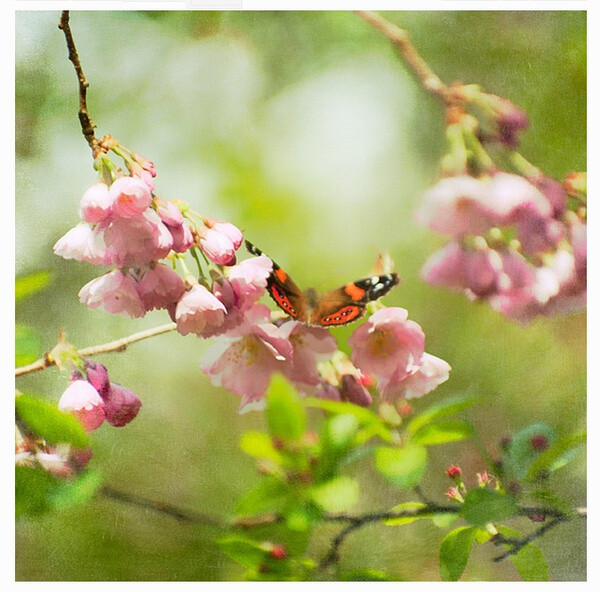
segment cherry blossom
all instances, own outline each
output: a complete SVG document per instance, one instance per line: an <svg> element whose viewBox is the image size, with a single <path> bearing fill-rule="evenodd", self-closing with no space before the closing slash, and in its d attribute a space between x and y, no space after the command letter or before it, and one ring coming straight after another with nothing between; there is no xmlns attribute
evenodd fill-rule
<svg viewBox="0 0 600 592"><path fill-rule="evenodd" d="M79 293L79 300L90 308L102 308L109 313L118 314L135 318L144 316L145 309L137 289L137 284L131 275L119 269L117 269L92 280L82 287Z"/></svg>
<svg viewBox="0 0 600 592"><path fill-rule="evenodd" d="M84 380L76 380L67 387L58 403L58 408L62 411L69 412L75 416L88 431L92 431L98 428L105 421L104 401L94 387L88 382Z"/></svg>

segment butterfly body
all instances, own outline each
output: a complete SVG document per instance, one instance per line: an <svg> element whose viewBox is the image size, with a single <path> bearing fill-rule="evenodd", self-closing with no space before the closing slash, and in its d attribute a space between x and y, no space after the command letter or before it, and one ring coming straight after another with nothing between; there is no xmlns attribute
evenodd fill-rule
<svg viewBox="0 0 600 592"><path fill-rule="evenodd" d="M333 326L345 325L363 316L366 310L366 306L369 302L379 299L400 282L396 273L376 275L349 283L339 288L320 294L312 288L302 291L280 266L273 262L273 270L267 281L267 290L277 305L288 315L294 319L310 325ZM264 253L246 240L246 247L250 253L259 256Z"/></svg>

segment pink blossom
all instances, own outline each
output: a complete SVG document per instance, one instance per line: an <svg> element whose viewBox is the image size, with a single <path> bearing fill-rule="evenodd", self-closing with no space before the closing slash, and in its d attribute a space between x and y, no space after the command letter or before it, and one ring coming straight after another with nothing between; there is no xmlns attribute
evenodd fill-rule
<svg viewBox="0 0 600 592"><path fill-rule="evenodd" d="M169 254L173 243L172 235L153 209L149 209L140 216L135 218L113 220L104 227L104 239L109 249L115 253L114 264L120 267L134 267L144 265L163 258Z"/></svg>
<svg viewBox="0 0 600 592"><path fill-rule="evenodd" d="M143 276L138 282L138 292L143 303L145 311L149 311L153 309L162 309L166 308L171 304L177 302L185 291L185 284L179 275L174 271L165 265L159 263L147 269L143 272Z"/></svg>
<svg viewBox="0 0 600 592"><path fill-rule="evenodd" d="M321 376L317 368L317 364L330 358L337 349L337 342L330 332L320 327L311 327L297 321L287 321L280 326L280 330L289 340L293 348L293 352L284 371L285 375L295 383L307 385L317 385L321 380Z"/></svg>
<svg viewBox="0 0 600 592"><path fill-rule="evenodd" d="M107 394L110 387L110 383L106 367L102 364L87 359L84 364L85 366L86 376L88 381L96 390L103 398Z"/></svg>
<svg viewBox="0 0 600 592"><path fill-rule="evenodd" d="M408 313L405 309L397 307L388 307L380 310L373 314L366 323L357 328L349 338L348 343L353 349L351 360L359 369L373 375L381 382L398 381L415 372L420 366L424 350L425 336L420 326L413 321L408 320Z"/></svg>
<svg viewBox="0 0 600 592"><path fill-rule="evenodd" d="M116 427L121 427L133 420L136 416L142 404L141 400L137 396L132 390L128 389L117 383L111 382L109 391L104 397L104 410L107 422Z"/></svg>
<svg viewBox="0 0 600 592"><path fill-rule="evenodd" d="M135 152L133 155L134 160L141 165L144 170L149 172L152 177L156 177L157 172L156 171L155 164L151 161L145 157Z"/></svg>
<svg viewBox="0 0 600 592"><path fill-rule="evenodd" d="M420 366L417 371L400 381L390 381L381 388L382 397L386 400L407 399L420 397L432 391L449 378L449 372L452 368L448 363L441 359L425 352L422 357Z"/></svg>
<svg viewBox="0 0 600 592"><path fill-rule="evenodd" d="M340 381L339 390L342 400L348 401L360 406L367 407L372 403L372 398L368 390L363 385L358 377L352 374L346 374L341 377Z"/></svg>
<svg viewBox="0 0 600 592"><path fill-rule="evenodd" d="M119 314L135 318L144 316L145 310L137 289L137 284L131 276L119 269L114 270L87 283L79 292L79 300L92 309L100 307L112 314Z"/></svg>
<svg viewBox="0 0 600 592"><path fill-rule="evenodd" d="M232 243L235 250L237 250L240 246L243 241L243 235L241 231L234 225L228 222L216 221L209 227L218 232L226 236Z"/></svg>
<svg viewBox="0 0 600 592"><path fill-rule="evenodd" d="M266 306L258 304L246 312L244 322L230 334L236 337L221 337L206 353L202 362L202 370L207 374L214 385L219 385L243 397L240 410L247 410L249 406L260 405L273 373L284 371L286 362L292 355L292 346L285 331L270 322L270 310Z"/></svg>
<svg viewBox="0 0 600 592"><path fill-rule="evenodd" d="M81 223L68 231L63 237L56 242L53 249L55 254L67 259L73 259L79 261L85 261L94 265L110 265L114 263L115 257L114 252L106 247L103 236L98 227L93 227L86 223Z"/></svg>
<svg viewBox="0 0 600 592"><path fill-rule="evenodd" d="M160 200L157 209L157 213L164 224L171 227L177 227L182 225L184 221L184 217L180 210L174 202Z"/></svg>
<svg viewBox="0 0 600 592"><path fill-rule="evenodd" d="M191 231L188 225L183 224L180 226L167 226L172 236L172 250L178 253L183 253L189 250L195 242Z"/></svg>
<svg viewBox="0 0 600 592"><path fill-rule="evenodd" d="M234 265L236 257L234 244L227 235L210 228L205 231L204 235L200 240L201 246L207 258L214 263L221 265Z"/></svg>
<svg viewBox="0 0 600 592"><path fill-rule="evenodd" d="M123 218L135 218L141 215L150 205L152 197L150 189L142 179L135 177L127 176L118 178L110 187L110 192L114 205L114 215Z"/></svg>
<svg viewBox="0 0 600 592"><path fill-rule="evenodd" d="M468 234L483 234L490 228L496 225L494 211L489 209L486 198L488 187L480 180L464 175L443 179L424 193L422 198L422 202L416 214L417 221L435 231L457 236Z"/></svg>
<svg viewBox="0 0 600 592"><path fill-rule="evenodd" d="M110 216L112 212L114 200L106 184L101 181L88 189L84 194L79 205L79 213L81 218L87 222L92 223L101 222Z"/></svg>
<svg viewBox="0 0 600 592"><path fill-rule="evenodd" d="M227 276L232 287L235 298L235 303L237 308L242 311L248 310L263 294L267 285L267 280L272 270L272 261L267 257L261 254L261 256L249 258L234 266L230 267L227 271Z"/></svg>
<svg viewBox="0 0 600 592"><path fill-rule="evenodd" d="M74 415L89 432L96 429L105 421L104 403L96 389L88 382L84 380L76 380L69 385L59 400L58 407L61 411L68 412Z"/></svg>
<svg viewBox="0 0 600 592"><path fill-rule="evenodd" d="M193 333L199 336L204 336L223 324L227 311L224 305L204 286L196 284L190 290L183 294L176 307L175 316L178 332L185 336L189 333Z"/></svg>

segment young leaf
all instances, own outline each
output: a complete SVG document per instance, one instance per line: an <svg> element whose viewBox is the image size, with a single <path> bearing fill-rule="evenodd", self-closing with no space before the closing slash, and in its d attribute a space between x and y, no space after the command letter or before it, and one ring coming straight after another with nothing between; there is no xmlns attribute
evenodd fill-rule
<svg viewBox="0 0 600 592"><path fill-rule="evenodd" d="M384 521L384 524L390 526L396 526L409 524L417 520L426 518L430 518L434 515L431 512L426 514L422 514L409 517L393 518ZM409 510L418 510L426 507L426 504L419 502L404 502L392 508L392 512L401 512Z"/></svg>
<svg viewBox="0 0 600 592"><path fill-rule="evenodd" d="M102 483L102 475L98 471L90 470L85 470L76 480L64 482L60 488L56 490L52 496L52 503L53 507L61 509L86 502L92 498Z"/></svg>
<svg viewBox="0 0 600 592"><path fill-rule="evenodd" d="M421 480L424 474L427 463L427 451L425 447L414 444L410 444L402 448L380 447L375 450L375 465L378 471L396 486L402 488L408 488L417 485Z"/></svg>
<svg viewBox="0 0 600 592"><path fill-rule="evenodd" d="M286 440L298 440L302 435L306 427L306 416L304 408L298 397L291 386L285 379L277 374L272 380L267 397L267 419L271 435Z"/></svg>
<svg viewBox="0 0 600 592"><path fill-rule="evenodd" d="M470 424L464 421L458 420L453 421L447 421L427 424L420 428L410 439L413 443L425 446L440 444L466 439L472 437L473 430Z"/></svg>
<svg viewBox="0 0 600 592"><path fill-rule="evenodd" d="M38 359L41 355L41 341L38 335L33 329L28 326L20 324L16 324L15 329L15 366L17 367L26 365L31 363Z"/></svg>
<svg viewBox="0 0 600 592"><path fill-rule="evenodd" d="M48 270L42 270L16 279L15 284L15 301L17 302L28 296L33 294L45 288L48 284L51 278L51 272Z"/></svg>
<svg viewBox="0 0 600 592"><path fill-rule="evenodd" d="M280 512L284 509L290 499L291 491L287 484L273 477L265 476L259 482L256 486L246 492L236 505L234 513L238 516L251 516L259 513Z"/></svg>
<svg viewBox="0 0 600 592"><path fill-rule="evenodd" d="M339 476L313 488L311 492L311 496L314 502L326 512L342 512L348 510L358 501L359 491L357 482L353 479L347 476Z"/></svg>
<svg viewBox="0 0 600 592"><path fill-rule="evenodd" d="M543 554L539 548L531 543L526 545L515 554L509 557L521 577L525 581L548 581L549 576L547 563ZM500 533L507 537L513 537L517 538L523 536L519 532L504 526L497 526Z"/></svg>
<svg viewBox="0 0 600 592"><path fill-rule="evenodd" d="M544 423L538 422L527 426L515 434L511 439L506 456L506 472L518 480L520 480L526 477L531 467L543 451L551 447L557 438L555 430L551 427Z"/></svg>
<svg viewBox="0 0 600 592"><path fill-rule="evenodd" d="M384 572L376 570L368 569L364 569L343 574L341 577L341 581L397 581L397 578L392 578Z"/></svg>
<svg viewBox="0 0 600 592"><path fill-rule="evenodd" d="M254 431L250 431L245 433L244 433L240 441L240 447L245 453L253 457L271 460L278 464L282 463L282 457L279 451L274 448L271 437L266 433Z"/></svg>
<svg viewBox="0 0 600 592"><path fill-rule="evenodd" d="M55 407L36 398L22 394L15 398L16 413L32 432L45 440L50 444L67 443L82 449L88 445L89 438L83 427L72 415L62 412Z"/></svg>
<svg viewBox="0 0 600 592"><path fill-rule="evenodd" d="M446 535L442 541L440 551L440 576L442 581L458 581L465 569L477 531L477 527L470 527L466 526L457 528Z"/></svg>
<svg viewBox="0 0 600 592"><path fill-rule="evenodd" d="M476 526L484 526L491 522L501 521L514 515L518 512L518 507L512 497L486 488L473 488L467 494L460 510L460 515L469 523Z"/></svg>
<svg viewBox="0 0 600 592"><path fill-rule="evenodd" d="M52 495L62 486L60 480L41 468L37 468L21 466L15 466L15 509L17 518L23 516L28 516L32 517L41 515L53 509Z"/></svg>
<svg viewBox="0 0 600 592"><path fill-rule="evenodd" d="M526 477L528 481L533 481L543 472L549 473L554 471L563 466L572 459L576 451L577 447L586 441L586 432L580 432L575 434L560 438L551 446L546 450L540 453L531 465L529 469Z"/></svg>
<svg viewBox="0 0 600 592"><path fill-rule="evenodd" d="M425 425L433 421L449 415L453 415L472 405L478 400L474 397L465 395L460 397L453 397L446 399L442 402L427 408L413 418L408 425L408 430L410 434L414 434Z"/></svg>
<svg viewBox="0 0 600 592"><path fill-rule="evenodd" d="M325 425L324 434L326 443L332 447L339 450L346 448L351 444L359 425L357 418L353 415L347 414L341 414L328 420Z"/></svg>
<svg viewBox="0 0 600 592"><path fill-rule="evenodd" d="M237 535L226 536L216 540L216 542L223 552L236 562L249 568L256 568L267 556L267 551L257 542L251 539Z"/></svg>

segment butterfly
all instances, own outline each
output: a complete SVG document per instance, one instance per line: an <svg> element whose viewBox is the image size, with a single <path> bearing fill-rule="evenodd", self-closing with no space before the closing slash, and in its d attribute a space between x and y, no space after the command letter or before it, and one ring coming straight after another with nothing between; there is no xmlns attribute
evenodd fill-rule
<svg viewBox="0 0 600 592"><path fill-rule="evenodd" d="M353 322L364 315L368 303L382 297L400 282L397 273L376 275L349 283L339 288L320 294L311 288L302 291L281 267L271 260L273 265L272 271L267 280L267 288L270 295L278 306L288 315L292 318L310 325L331 326L338 326ZM258 256L263 255L261 251L246 239L246 247L251 254Z"/></svg>

